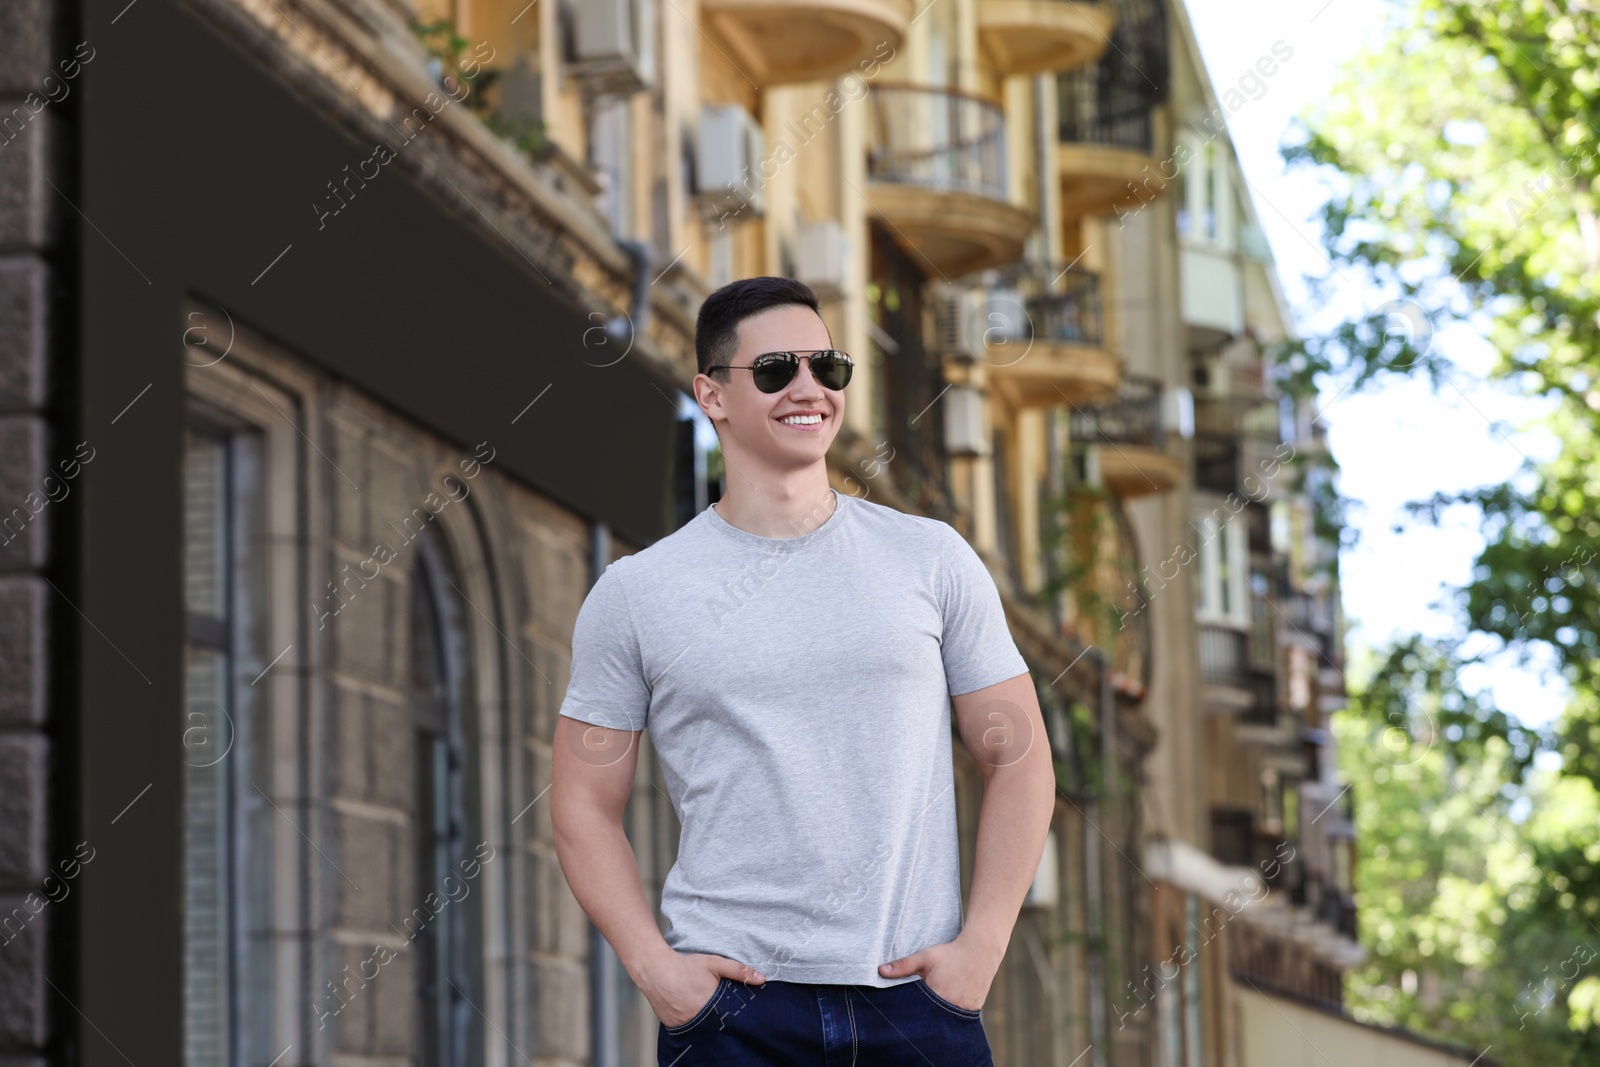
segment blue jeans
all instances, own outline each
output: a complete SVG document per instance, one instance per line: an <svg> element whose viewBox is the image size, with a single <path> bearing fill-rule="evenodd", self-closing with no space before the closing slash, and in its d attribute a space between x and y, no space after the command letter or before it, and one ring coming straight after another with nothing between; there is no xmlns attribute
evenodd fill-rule
<svg viewBox="0 0 1600 1067"><path fill-rule="evenodd" d="M692 1019L677 1027L659 1026L657 1050L659 1067L890 1067L994 1067L979 1011L959 1007L936 995L920 978L887 987L801 983L769 980L758 987L723 977L711 998Z"/></svg>

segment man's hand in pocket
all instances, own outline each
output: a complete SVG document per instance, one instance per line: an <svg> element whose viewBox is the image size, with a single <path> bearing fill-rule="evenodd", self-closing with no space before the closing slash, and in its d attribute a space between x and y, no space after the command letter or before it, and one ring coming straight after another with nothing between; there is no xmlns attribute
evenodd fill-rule
<svg viewBox="0 0 1600 1067"><path fill-rule="evenodd" d="M920 974L930 990L956 1006L975 1011L983 1007L999 963L992 951L973 942L964 942L959 935L954 941L934 945L895 961L881 965L878 971L885 977L903 977L913 974Z"/></svg>
<svg viewBox="0 0 1600 1067"><path fill-rule="evenodd" d="M765 977L746 965L725 957L709 954L672 952L643 974L640 987L661 1023L669 1028L683 1025L699 1014L712 999L723 977L751 985L764 984Z"/></svg>

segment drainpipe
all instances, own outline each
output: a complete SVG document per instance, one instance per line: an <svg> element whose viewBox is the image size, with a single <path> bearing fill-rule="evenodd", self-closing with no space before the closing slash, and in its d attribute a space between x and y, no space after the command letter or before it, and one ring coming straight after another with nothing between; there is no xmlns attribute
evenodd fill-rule
<svg viewBox="0 0 1600 1067"><path fill-rule="evenodd" d="M1090 805L1100 817L1097 822L1102 829L1109 824L1106 818L1114 770L1115 704L1110 679L1111 663L1101 650L1092 648L1084 654L1098 665L1099 690L1098 699L1099 709L1102 789ZM1102 939L1100 948L1088 956L1089 981L1091 1056L1092 1067L1108 1067L1107 1045L1110 1038L1109 995L1112 991L1107 988L1109 967L1107 939ZM1105 896L1103 880L1104 843L1086 833L1085 840L1086 924L1090 932L1105 930ZM1105 837L1104 829L1096 836Z"/></svg>
<svg viewBox="0 0 1600 1067"><path fill-rule="evenodd" d="M627 314L615 316L606 323L605 328L607 336L620 344L628 344L634 339L644 336L647 331L651 307L649 291L652 282L650 272L653 258L650 246L645 242L632 238L618 238L617 243L628 255L634 271L634 282L630 305Z"/></svg>

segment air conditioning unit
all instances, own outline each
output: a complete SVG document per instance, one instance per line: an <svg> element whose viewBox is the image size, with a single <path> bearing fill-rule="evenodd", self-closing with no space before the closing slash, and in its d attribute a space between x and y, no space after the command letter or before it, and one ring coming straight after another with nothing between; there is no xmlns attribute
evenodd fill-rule
<svg viewBox="0 0 1600 1067"><path fill-rule="evenodd" d="M971 385L959 384L951 386L943 395L946 454L954 458L970 458L988 455L991 449L983 394Z"/></svg>
<svg viewBox="0 0 1600 1067"><path fill-rule="evenodd" d="M572 55L568 66L570 74L592 94L631 94L651 87L656 81L655 58L656 18L655 0L577 0L569 6L572 22Z"/></svg>
<svg viewBox="0 0 1600 1067"><path fill-rule="evenodd" d="M820 296L837 297L845 290L849 248L842 226L837 220L825 219L799 223L794 248L795 277L809 286Z"/></svg>
<svg viewBox="0 0 1600 1067"><path fill-rule="evenodd" d="M1021 291L1012 286L994 286L980 292L981 305L979 320L974 326L979 342L1014 341L1025 341L1031 338L1035 327L1025 299Z"/></svg>
<svg viewBox="0 0 1600 1067"><path fill-rule="evenodd" d="M742 106L731 104L702 106L697 143L697 191L702 211L709 217L721 219L730 215L742 220L762 215L765 210L764 183L758 170L765 154L765 134L759 122Z"/></svg>
<svg viewBox="0 0 1600 1067"><path fill-rule="evenodd" d="M934 340L940 354L961 359L980 359L983 354L983 336L986 325L982 319L986 291L951 285L939 284L929 289L934 318Z"/></svg>

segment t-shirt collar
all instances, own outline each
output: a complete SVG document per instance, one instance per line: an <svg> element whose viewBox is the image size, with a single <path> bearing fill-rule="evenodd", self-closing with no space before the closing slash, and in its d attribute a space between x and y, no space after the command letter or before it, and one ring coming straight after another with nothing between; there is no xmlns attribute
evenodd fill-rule
<svg viewBox="0 0 1600 1067"><path fill-rule="evenodd" d="M760 536L735 526L725 520L713 506L708 506L702 513L707 523L722 534L743 545L771 552L790 552L798 550L822 538L841 524L850 505L851 497L830 488L836 501L832 514L821 525L806 533L793 537L780 538Z"/></svg>

